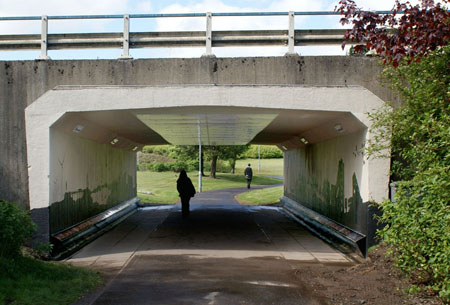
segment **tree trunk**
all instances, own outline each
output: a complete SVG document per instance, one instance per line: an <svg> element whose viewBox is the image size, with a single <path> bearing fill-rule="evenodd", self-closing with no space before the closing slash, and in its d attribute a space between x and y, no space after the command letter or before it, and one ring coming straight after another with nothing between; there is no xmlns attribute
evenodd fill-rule
<svg viewBox="0 0 450 305"><path fill-rule="evenodd" d="M232 174L235 174L235 170L236 162L237 157L235 155L231 160Z"/></svg>
<svg viewBox="0 0 450 305"><path fill-rule="evenodd" d="M217 161L218 157L219 156L215 155L213 157L212 155L211 166L210 177L215 179L216 177Z"/></svg>

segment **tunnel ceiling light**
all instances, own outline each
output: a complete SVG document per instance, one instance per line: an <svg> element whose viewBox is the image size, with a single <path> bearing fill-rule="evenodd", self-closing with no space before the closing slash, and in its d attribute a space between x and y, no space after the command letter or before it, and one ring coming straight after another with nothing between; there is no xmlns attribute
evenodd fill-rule
<svg viewBox="0 0 450 305"><path fill-rule="evenodd" d="M334 127L334 128L337 132L341 133L345 130L344 129L341 124L336 124Z"/></svg>
<svg viewBox="0 0 450 305"><path fill-rule="evenodd" d="M82 125L76 125L74 129L73 128L73 132L78 133L80 133L84 128L84 126Z"/></svg>
<svg viewBox="0 0 450 305"><path fill-rule="evenodd" d="M116 137L114 138L109 142L113 145L114 145L118 143L119 141L120 140Z"/></svg>
<svg viewBox="0 0 450 305"><path fill-rule="evenodd" d="M301 137L300 140L302 143L306 145L309 144L309 141L307 140L303 137Z"/></svg>
<svg viewBox="0 0 450 305"><path fill-rule="evenodd" d="M288 150L286 146L282 146L282 147L286 152Z"/></svg>

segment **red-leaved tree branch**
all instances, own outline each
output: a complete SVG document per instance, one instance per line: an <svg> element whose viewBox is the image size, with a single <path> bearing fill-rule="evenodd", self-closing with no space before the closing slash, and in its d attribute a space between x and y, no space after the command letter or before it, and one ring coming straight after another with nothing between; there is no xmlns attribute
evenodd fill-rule
<svg viewBox="0 0 450 305"><path fill-rule="evenodd" d="M383 63L391 64L396 67L404 57L410 62L414 60L419 61L421 57L441 46L447 45L450 38L450 16L445 6L450 0L442 0L445 4L436 3L432 0L422 0L421 4L413 6L410 2L402 3L396 0L390 14L380 14L370 11L365 11L358 7L353 0L340 0L339 5L335 7L335 11L343 15L340 22L344 25L351 23L354 27L346 32L342 46L344 48L347 40L359 44L354 47L355 52L361 52L366 48L374 51L383 57Z"/></svg>

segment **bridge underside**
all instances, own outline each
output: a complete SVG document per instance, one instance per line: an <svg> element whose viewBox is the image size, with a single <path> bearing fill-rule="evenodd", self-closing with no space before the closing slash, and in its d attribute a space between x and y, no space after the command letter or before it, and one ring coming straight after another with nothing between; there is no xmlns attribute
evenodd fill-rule
<svg viewBox="0 0 450 305"><path fill-rule="evenodd" d="M258 144L279 145L283 142L293 140L302 144L301 138L306 136L311 144L320 142L340 136L344 136L367 128L349 112L275 109L225 106L184 106L153 109L119 110L68 112L51 127L70 133L75 131L80 137L108 144L116 137L121 139L116 143L114 147L128 148L144 145L162 145L166 144L181 145L198 145L201 141L201 145L244 145L249 143ZM336 131L335 126L343 128ZM99 135L102 129L104 134ZM78 131L77 127L83 129Z"/></svg>
<svg viewBox="0 0 450 305"><path fill-rule="evenodd" d="M285 179L284 196L289 201L310 209L363 234L367 234L367 201L379 201L387 195L389 160L368 160L363 153L366 141L370 138L367 113L381 106L382 101L366 89L358 86L333 87L319 86L227 86L193 85L189 86L168 86L58 87L45 94L26 109L26 119L31 211L38 218L40 238L46 240L51 236L107 209L136 197L136 151L144 145L161 144L195 145L200 142L205 145L275 144L284 152L285 168L284 173Z"/></svg>

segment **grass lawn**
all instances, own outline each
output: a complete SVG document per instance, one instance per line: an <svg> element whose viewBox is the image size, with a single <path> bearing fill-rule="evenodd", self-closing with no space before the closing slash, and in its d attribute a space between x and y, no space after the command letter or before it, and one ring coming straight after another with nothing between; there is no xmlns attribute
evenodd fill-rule
<svg viewBox="0 0 450 305"><path fill-rule="evenodd" d="M258 159L247 159L237 160L236 165L236 174L241 174L242 175L249 162L253 170L254 175L264 175L279 176L283 176L283 158L277 159L261 159L260 171L258 174Z"/></svg>
<svg viewBox="0 0 450 305"><path fill-rule="evenodd" d="M61 263L51 262L46 262L27 257L19 257L12 261L0 257L0 304L29 305L61 305L73 303L90 290L102 283L102 277L96 272L88 269L76 267Z"/></svg>
<svg viewBox="0 0 450 305"><path fill-rule="evenodd" d="M280 203L280 198L283 194L283 186L273 187L246 192L238 195L236 198L241 204L251 204L256 205L275 204Z"/></svg>
<svg viewBox="0 0 450 305"><path fill-rule="evenodd" d="M176 181L178 178L178 174L173 172L160 172L138 171L137 174L137 189L151 192L152 194L137 193L142 202L166 204L171 204L176 202L179 200L178 193L176 189ZM202 184L203 191L240 187L246 187L246 181L244 175L242 174L217 173L217 178L213 179L208 177L203 177ZM262 176L255 175L251 185L268 185L277 184L281 182L280 180ZM188 174L197 190L198 184L198 172L190 172Z"/></svg>

